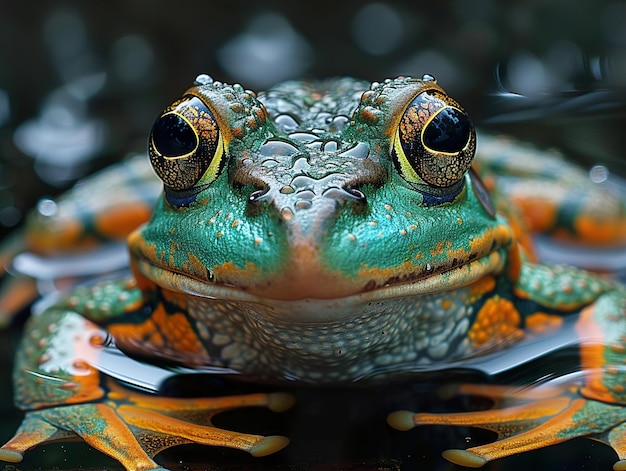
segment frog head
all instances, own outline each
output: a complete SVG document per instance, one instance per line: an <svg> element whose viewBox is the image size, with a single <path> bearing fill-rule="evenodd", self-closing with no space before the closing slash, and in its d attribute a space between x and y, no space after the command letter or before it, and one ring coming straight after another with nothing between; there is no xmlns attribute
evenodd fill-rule
<svg viewBox="0 0 626 471"><path fill-rule="evenodd" d="M509 227L495 214L486 192L471 167L477 141L469 115L428 75L421 79L404 78L369 84L349 78L318 83L288 82L257 96L238 85L227 85L201 75L183 97L167 107L155 122L149 140L150 161L165 187L150 222L130 236L130 248L138 275L163 288L197 297L260 306L274 319L298 323L336 322L366 314L374 302L440 293L468 285L490 274L502 273L512 237Z"/></svg>

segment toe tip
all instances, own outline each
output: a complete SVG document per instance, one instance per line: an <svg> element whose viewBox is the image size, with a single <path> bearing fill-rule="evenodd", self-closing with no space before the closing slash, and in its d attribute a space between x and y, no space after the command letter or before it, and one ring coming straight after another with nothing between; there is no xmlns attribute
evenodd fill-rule
<svg viewBox="0 0 626 471"><path fill-rule="evenodd" d="M18 463L22 461L24 456L20 453L16 451L4 449L0 449L0 461L2 461L12 463Z"/></svg>
<svg viewBox="0 0 626 471"><path fill-rule="evenodd" d="M251 455L255 457L260 457L269 455L274 453L286 447L289 443L289 438L282 436L269 436L264 438L248 450Z"/></svg>
<svg viewBox="0 0 626 471"><path fill-rule="evenodd" d="M398 430L405 431L412 430L415 426L414 419L414 413L409 411L396 411L388 415L387 419L387 423L392 427Z"/></svg>
<svg viewBox="0 0 626 471"><path fill-rule="evenodd" d="M616 471L626 471L626 460L623 459L618 461L613 465L613 470Z"/></svg>
<svg viewBox="0 0 626 471"><path fill-rule="evenodd" d="M479 456L473 454L465 450L457 449L451 449L443 452L442 455L445 459L455 464L467 467L475 468L482 467L487 461L486 459Z"/></svg>

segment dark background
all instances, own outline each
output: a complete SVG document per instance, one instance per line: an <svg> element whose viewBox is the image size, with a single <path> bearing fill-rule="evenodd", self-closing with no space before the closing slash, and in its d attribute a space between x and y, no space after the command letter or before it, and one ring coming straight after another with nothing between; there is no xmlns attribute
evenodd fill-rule
<svg viewBox="0 0 626 471"><path fill-rule="evenodd" d="M0 0L0 237L14 229L40 197L58 194L79 178L131 152L143 152L152 122L162 109L181 94L199 73L208 73L218 80L238 83L257 91L281 80L349 75L377 82L393 76L433 74L452 96L461 102L480 126L514 135L543 147L559 147L587 167L601 162L615 174L625 175L626 123L626 2L589 0L498 1L451 0L371 3L360 1L309 2L207 2L149 0L69 1ZM291 464L278 468L273 461L254 461L269 469L394 469L401 462L410 469L458 469L440 460L439 451L447 446L464 447L464 432L427 429L411 434L389 432L381 421L376 421L393 452L378 459L375 435L369 434L369 421L352 412L353 399L344 396L309 401L309 408L285 420L306 433L290 449ZM616 456L599 444L579 440L567 445L492 464L485 469L609 469ZM80 443L76 447L41 447L31 453L20 470L59 465L67 467L117 466ZM0 442L9 437L22 416L10 404L9 354L15 347L16 335L4 332L0 342L5 349L0 366ZM323 427L332 428L356 450L366 450L362 468L355 457L327 456L341 446L326 435ZM245 470L250 461L231 466L240 456L229 452L201 450L222 467ZM329 426L335 415L355 421ZM364 443L345 437L360 436L368 438ZM317 420L316 428L308 429L311 418ZM170 457L176 467L178 450Z"/></svg>

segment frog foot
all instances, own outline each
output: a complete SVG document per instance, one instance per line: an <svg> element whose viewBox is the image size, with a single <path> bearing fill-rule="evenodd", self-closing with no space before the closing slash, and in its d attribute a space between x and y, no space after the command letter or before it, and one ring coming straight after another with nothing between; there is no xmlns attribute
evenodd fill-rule
<svg viewBox="0 0 626 471"><path fill-rule="evenodd" d="M399 430L409 430L419 425L447 425L483 428L497 433L498 437L495 442L466 449L450 449L443 452L442 456L453 463L468 467L480 467L492 460L553 445L577 437L589 437L609 445L617 452L619 459L613 466L614 471L626 471L626 407L585 398L580 395L579 388L574 386L539 386L519 390L493 385L466 385L458 386L458 393L485 396L493 400L496 405L493 409L469 412L436 414L405 411L395 411L386 418L389 425Z"/></svg>
<svg viewBox="0 0 626 471"><path fill-rule="evenodd" d="M234 432L218 428L211 424L211 418L224 411L243 407L260 406L278 412L288 409L293 405L293 397L287 393L254 394L207 398L164 398L136 392L115 384L111 381L106 399L98 403L72 404L27 412L22 424L12 439L0 448L0 460L16 463L21 461L25 451L37 445L53 441L79 437L91 446L119 461L128 470L163 470L152 458L162 450L178 445L188 443L229 447L243 450L257 457L271 454L285 447L290 440L282 436L263 436Z"/></svg>

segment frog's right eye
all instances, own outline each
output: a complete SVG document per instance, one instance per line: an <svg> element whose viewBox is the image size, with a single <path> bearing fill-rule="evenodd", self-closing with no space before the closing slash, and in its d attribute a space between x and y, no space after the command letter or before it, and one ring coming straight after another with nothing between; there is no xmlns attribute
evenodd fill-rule
<svg viewBox="0 0 626 471"><path fill-rule="evenodd" d="M166 109L153 125L149 141L149 154L153 168L166 187L175 191L182 191L189 190L200 182L207 184L211 182L216 178L220 168L223 154L223 145L222 138L216 118L206 104L199 97L187 96Z"/></svg>

